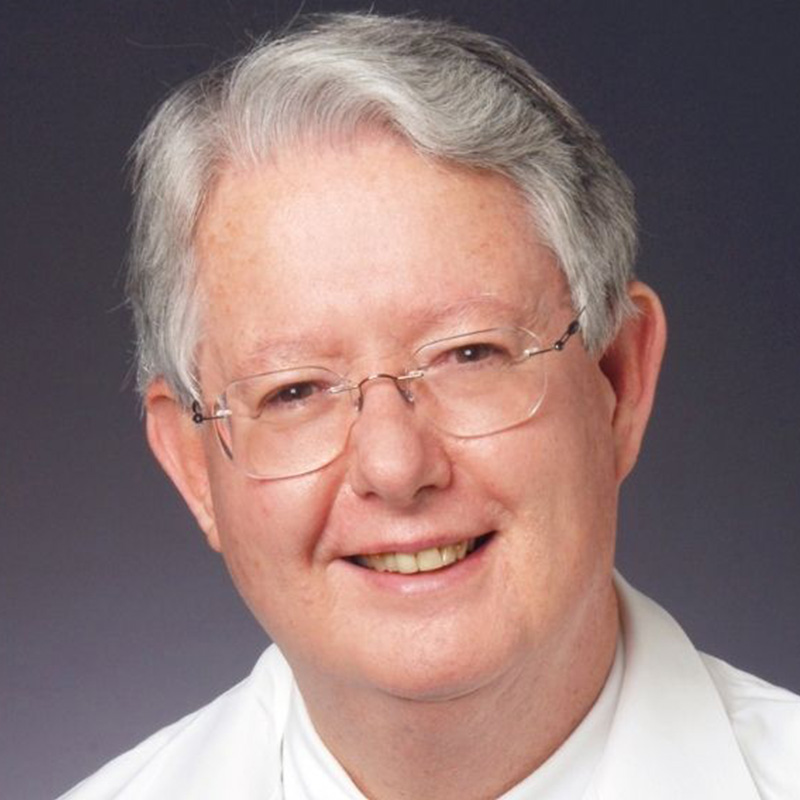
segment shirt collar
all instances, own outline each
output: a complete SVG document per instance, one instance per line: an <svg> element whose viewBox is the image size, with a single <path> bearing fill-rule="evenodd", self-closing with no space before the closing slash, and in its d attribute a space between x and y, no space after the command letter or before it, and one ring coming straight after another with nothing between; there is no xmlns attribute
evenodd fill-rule
<svg viewBox="0 0 800 800"><path fill-rule="evenodd" d="M603 760L598 770L592 796L601 800L675 800L758 800L759 796L739 749L719 694L697 651L681 628L667 612L631 587L617 574L615 579L624 636L625 676Z"/></svg>

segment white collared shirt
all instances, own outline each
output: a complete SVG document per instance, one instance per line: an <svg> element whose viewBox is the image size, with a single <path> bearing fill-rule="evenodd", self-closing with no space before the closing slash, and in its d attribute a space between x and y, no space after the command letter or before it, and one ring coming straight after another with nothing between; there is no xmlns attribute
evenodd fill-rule
<svg viewBox="0 0 800 800"><path fill-rule="evenodd" d="M617 577L623 635L623 664L618 691L608 686L585 721L587 742L582 743L583 723L542 767L505 795L504 800L576 798L585 786L581 800L800 800L800 698L698 652L669 614ZM296 800L307 797L317 800L334 800L331 787L344 776L342 790L354 788L340 766L323 772L323 788L311 781L304 794L292 795L306 770L313 774L322 744L301 740L314 728L294 716L292 699L297 689L290 668L274 645L265 652L248 678L204 708L167 727L112 762L64 796L62 800ZM611 720L603 705L610 691ZM570 764L579 776L569 784Z"/></svg>

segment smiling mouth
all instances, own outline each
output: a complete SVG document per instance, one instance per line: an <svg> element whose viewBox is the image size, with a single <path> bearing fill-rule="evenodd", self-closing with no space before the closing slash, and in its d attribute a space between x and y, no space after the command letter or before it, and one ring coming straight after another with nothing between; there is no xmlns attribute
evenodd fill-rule
<svg viewBox="0 0 800 800"><path fill-rule="evenodd" d="M469 539L447 546L427 548L414 553L400 552L363 555L353 557L349 560L353 563L365 568L380 572L411 574L419 572L429 572L442 569L463 560L472 553L484 546L493 534L489 533L478 537Z"/></svg>

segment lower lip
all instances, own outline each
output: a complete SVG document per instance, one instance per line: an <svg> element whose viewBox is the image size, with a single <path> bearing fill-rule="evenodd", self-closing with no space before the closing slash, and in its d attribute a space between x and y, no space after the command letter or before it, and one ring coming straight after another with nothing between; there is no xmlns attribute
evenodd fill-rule
<svg viewBox="0 0 800 800"><path fill-rule="evenodd" d="M356 572L359 577L375 589L411 596L445 591L469 580L481 571L486 565L489 551L493 549L495 537L494 531L491 538L478 549L469 554L465 558L450 565L433 571L410 573L382 572L359 566L347 561L340 562L350 569Z"/></svg>

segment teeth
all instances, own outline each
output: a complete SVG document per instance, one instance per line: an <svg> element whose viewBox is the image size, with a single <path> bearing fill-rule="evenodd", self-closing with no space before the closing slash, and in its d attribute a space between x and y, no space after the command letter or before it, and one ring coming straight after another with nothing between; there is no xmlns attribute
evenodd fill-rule
<svg viewBox="0 0 800 800"><path fill-rule="evenodd" d="M415 555L404 553L396 553L396 560L398 571L404 574L409 574L417 572L419 568Z"/></svg>
<svg viewBox="0 0 800 800"><path fill-rule="evenodd" d="M397 563L397 557L393 554L386 554L383 559L383 571L390 571L394 572L399 570Z"/></svg>
<svg viewBox="0 0 800 800"><path fill-rule="evenodd" d="M428 548L415 553L391 553L377 554L357 557L357 562L362 566L381 572L389 572L407 574L431 571L447 566L463 559L476 548L476 539L470 539L449 546Z"/></svg>
<svg viewBox="0 0 800 800"><path fill-rule="evenodd" d="M443 559L442 554L439 548L435 547L418 552L416 556L416 562L420 571L426 571L438 569L443 565Z"/></svg>

